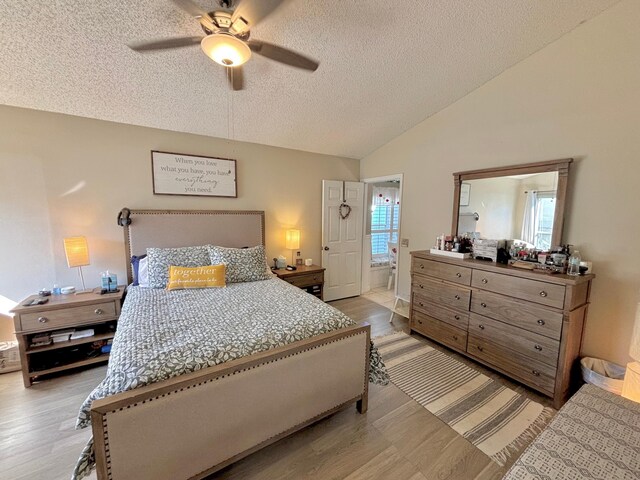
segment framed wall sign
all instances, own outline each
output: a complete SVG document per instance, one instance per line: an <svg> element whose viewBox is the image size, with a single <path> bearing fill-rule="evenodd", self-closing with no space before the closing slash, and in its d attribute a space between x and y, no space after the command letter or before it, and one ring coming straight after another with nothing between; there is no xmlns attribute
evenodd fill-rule
<svg viewBox="0 0 640 480"><path fill-rule="evenodd" d="M462 206L467 206L469 205L470 197L470 190L471 184L467 183L462 183L460 186L460 201L459 205Z"/></svg>
<svg viewBox="0 0 640 480"><path fill-rule="evenodd" d="M236 160L221 158L190 155L156 151L151 151L152 166L153 194L200 196L230 197L237 198Z"/></svg>

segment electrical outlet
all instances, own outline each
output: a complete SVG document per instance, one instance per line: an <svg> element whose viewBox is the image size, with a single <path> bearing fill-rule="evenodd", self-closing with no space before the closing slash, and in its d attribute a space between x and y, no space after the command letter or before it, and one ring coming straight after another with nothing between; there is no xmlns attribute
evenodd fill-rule
<svg viewBox="0 0 640 480"><path fill-rule="evenodd" d="M401 247L409 247L409 239L405 238L401 239Z"/></svg>

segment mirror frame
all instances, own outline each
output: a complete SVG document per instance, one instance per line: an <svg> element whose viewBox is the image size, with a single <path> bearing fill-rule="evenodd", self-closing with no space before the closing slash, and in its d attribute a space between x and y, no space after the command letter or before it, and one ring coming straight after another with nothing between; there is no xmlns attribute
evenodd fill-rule
<svg viewBox="0 0 640 480"><path fill-rule="evenodd" d="M515 175L540 173L551 172L558 172L558 178L556 196L556 204L554 216L553 231L551 241L552 246L561 245L562 232L564 220L564 215L569 172L569 166L573 162L573 158L563 159L508 166L466 171L453 173L454 181L454 197L453 201L452 234L457 236L458 232L458 228L460 200L460 186L466 180L482 179Z"/></svg>

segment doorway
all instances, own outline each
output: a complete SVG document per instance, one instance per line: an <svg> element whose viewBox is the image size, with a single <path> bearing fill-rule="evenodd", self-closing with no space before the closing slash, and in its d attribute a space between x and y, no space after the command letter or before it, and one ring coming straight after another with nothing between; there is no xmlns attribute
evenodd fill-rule
<svg viewBox="0 0 640 480"><path fill-rule="evenodd" d="M364 179L365 191L364 225L362 267L362 295L371 300L399 313L404 315L404 302L398 301L399 256L401 251L400 232L402 204L402 174L394 174L389 176Z"/></svg>

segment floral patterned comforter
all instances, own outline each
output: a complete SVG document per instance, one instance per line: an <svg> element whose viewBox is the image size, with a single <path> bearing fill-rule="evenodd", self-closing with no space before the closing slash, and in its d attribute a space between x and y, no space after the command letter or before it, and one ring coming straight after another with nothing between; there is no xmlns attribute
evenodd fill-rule
<svg viewBox="0 0 640 480"><path fill-rule="evenodd" d="M168 291L138 287L129 287L113 343L105 379L90 394L81 407L76 428L90 427L90 409L93 401L115 394L277 347L355 324L352 319L316 298L277 278L261 281L231 284L224 288L214 289ZM389 379L385 367L376 349L371 345L370 382L387 385ZM93 444L91 440L83 451L74 471L72 479L79 479L89 474L94 465Z"/></svg>

